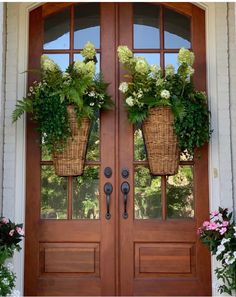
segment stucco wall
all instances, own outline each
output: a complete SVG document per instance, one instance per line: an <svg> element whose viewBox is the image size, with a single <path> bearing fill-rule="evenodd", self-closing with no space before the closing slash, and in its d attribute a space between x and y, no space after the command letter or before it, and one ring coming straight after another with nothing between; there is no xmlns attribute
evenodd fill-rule
<svg viewBox="0 0 236 297"><path fill-rule="evenodd" d="M4 3L0 3L0 216L1 214L2 208L2 204L3 188L2 190L3 182L3 144L4 140L3 135L4 127L3 129L4 115L5 91L5 5Z"/></svg>
<svg viewBox="0 0 236 297"><path fill-rule="evenodd" d="M234 3L227 5L227 3L207 3L202 5L206 8L207 54L208 84L209 104L212 114L212 127L214 130L209 148L209 170L210 204L211 210L215 209L220 205L224 207L235 208L236 198L233 194L236 184L236 100L236 59ZM7 65L6 80L5 130L4 155L3 204L4 214L18 221L24 221L24 178L25 174L24 170L25 154L25 130L24 119L17 122L17 125L12 125L11 120L11 116L16 100L24 95L26 83L26 74L21 74L27 67L27 36L28 32L27 19L28 8L33 4L25 3L7 3L7 44L6 61ZM18 275L17 287L22 290L23 278L23 253L14 260L15 268ZM214 276L213 283L214 294L216 294L216 284ZM216 265L213 259L213 270ZM1 144L1 131L0 133L0 146Z"/></svg>

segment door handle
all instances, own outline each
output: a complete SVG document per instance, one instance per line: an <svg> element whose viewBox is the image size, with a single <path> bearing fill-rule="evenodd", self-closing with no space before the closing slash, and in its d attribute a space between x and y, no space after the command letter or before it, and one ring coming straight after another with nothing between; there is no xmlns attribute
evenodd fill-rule
<svg viewBox="0 0 236 297"><path fill-rule="evenodd" d="M123 218L126 219L128 218L127 205L128 198L128 194L130 190L130 186L128 182L123 182L121 185L121 190L124 196L123 195L124 203L124 209Z"/></svg>
<svg viewBox="0 0 236 297"><path fill-rule="evenodd" d="M106 205L107 211L105 217L108 221L111 217L110 210L110 200L111 196L110 196L113 191L113 187L111 183L107 182L104 186L104 191L106 195Z"/></svg>

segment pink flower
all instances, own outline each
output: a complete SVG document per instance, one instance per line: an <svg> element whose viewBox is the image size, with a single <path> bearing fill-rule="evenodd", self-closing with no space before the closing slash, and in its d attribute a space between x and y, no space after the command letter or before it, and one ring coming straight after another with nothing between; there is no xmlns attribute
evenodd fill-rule
<svg viewBox="0 0 236 297"><path fill-rule="evenodd" d="M227 227L229 224L229 222L227 221L223 221L222 223L222 227Z"/></svg>
<svg viewBox="0 0 236 297"><path fill-rule="evenodd" d="M10 236L14 236L13 235L15 231L13 228L9 233Z"/></svg>
<svg viewBox="0 0 236 297"><path fill-rule="evenodd" d="M204 221L203 223L203 227L206 227L210 225L210 222L208 221Z"/></svg>
<svg viewBox="0 0 236 297"><path fill-rule="evenodd" d="M206 229L209 230L217 230L219 228L219 224L214 222L210 222L209 227L208 225Z"/></svg>
<svg viewBox="0 0 236 297"><path fill-rule="evenodd" d="M227 231L227 228L224 227L220 229L219 233L222 235Z"/></svg>
<svg viewBox="0 0 236 297"><path fill-rule="evenodd" d="M218 216L219 212L217 211L212 211L210 214L213 216Z"/></svg>
<svg viewBox="0 0 236 297"><path fill-rule="evenodd" d="M5 217L4 216L1 220L1 223L6 224L10 223L9 222L9 219L8 219Z"/></svg>
<svg viewBox="0 0 236 297"><path fill-rule="evenodd" d="M23 236L24 234L24 232L22 228L18 227L16 227L16 231L18 234Z"/></svg>

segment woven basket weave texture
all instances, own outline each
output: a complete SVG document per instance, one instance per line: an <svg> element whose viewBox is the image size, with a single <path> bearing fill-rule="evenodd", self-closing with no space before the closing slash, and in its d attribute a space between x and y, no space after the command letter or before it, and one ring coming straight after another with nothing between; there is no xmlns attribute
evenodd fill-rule
<svg viewBox="0 0 236 297"><path fill-rule="evenodd" d="M90 125L90 120L87 118L83 118L80 126L78 126L78 122L77 120L76 113L73 106L68 106L67 108L72 136L68 140L65 148L62 153L55 153L53 157L53 161L55 169L56 174L59 176L77 176L83 173L88 137Z"/></svg>
<svg viewBox="0 0 236 297"><path fill-rule="evenodd" d="M146 147L148 158L150 170L153 175L173 175L177 173L179 164L179 158L180 154L178 144L177 137L174 131L174 119L172 111L169 107L157 107L150 110L150 113L143 123L142 128Z"/></svg>

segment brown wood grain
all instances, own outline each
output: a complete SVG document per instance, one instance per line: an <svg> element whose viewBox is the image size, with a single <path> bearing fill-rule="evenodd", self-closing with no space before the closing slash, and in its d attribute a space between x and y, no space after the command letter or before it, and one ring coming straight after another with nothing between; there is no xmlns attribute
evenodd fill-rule
<svg viewBox="0 0 236 297"><path fill-rule="evenodd" d="M25 295L59 296L112 295L162 296L175 295L211 295L210 260L209 253L198 240L196 232L197 228L208 216L208 152L207 145L200 150L201 158L196 158L192 161L182 161L181 165L190 165L194 167L194 181L195 215L194 219L168 219L167 212L166 179L162 177L162 219L142 220L134 220L134 168L138 165L148 166L146 161L133 161L133 127L128 121L122 96L118 89L119 83L123 80L124 70L119 63L116 50L118 45L127 45L132 49L133 39L133 18L132 3L100 3L101 23L101 67L105 79L109 84L109 91L115 104L112 110L101 113L100 142L100 161L89 161L85 164L100 166L100 220L72 220L72 178L69 178L68 189L68 216L66 220L40 220L40 166L52 162L40 160L39 136L35 130L36 126L28 117L27 122L26 225L25 272ZM161 49L134 50L137 52L159 52L161 57L161 65L164 66L164 53L169 52L178 52L178 49L164 49L163 14L165 6L191 18L192 48L196 55L194 83L199 90L206 90L205 17L204 11L190 3L169 3L152 3L161 6ZM29 68L38 68L43 42L43 19L68 7L71 11L70 50L50 50L45 52L69 53L71 62L73 54L79 52L73 48L73 15L74 3L48 3L30 12L29 53ZM106 206L106 198L103 189L105 182L110 182L113 186L110 209L111 219L105 220ZM124 199L120 186L125 180L130 184L127 209L129 218L123 219ZM110 179L104 176L105 167L111 167L113 173ZM129 169L129 177L125 179L120 175L123 168ZM30 73L28 84L37 78Z"/></svg>

